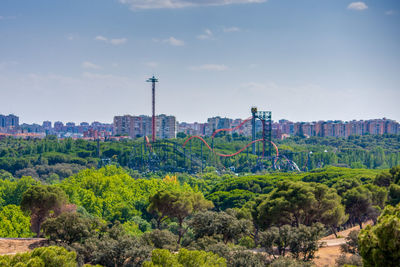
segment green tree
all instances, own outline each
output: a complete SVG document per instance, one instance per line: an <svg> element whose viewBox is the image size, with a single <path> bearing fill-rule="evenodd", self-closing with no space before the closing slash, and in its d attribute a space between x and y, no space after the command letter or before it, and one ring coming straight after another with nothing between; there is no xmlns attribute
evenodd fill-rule
<svg viewBox="0 0 400 267"><path fill-rule="evenodd" d="M346 217L343 206L341 204L341 199L334 189L329 188L325 185L317 183L295 182L285 181L278 184L277 188L269 194L266 197L257 208L259 212L258 217L258 221L264 229L273 225L278 226L286 224L292 224L298 226L302 224L309 226L317 222L323 222L334 228L346 221Z"/></svg>
<svg viewBox="0 0 400 267"><path fill-rule="evenodd" d="M309 261L313 259L320 246L319 240L324 232L324 228L322 224L318 223L311 226L300 225L299 227L294 227L287 225L278 228L276 227L272 227L265 231L260 233L259 240L259 245L269 254L276 258L275 253L275 247L278 251L278 255L285 256L287 251L290 251L292 256L297 259L301 259L303 261Z"/></svg>
<svg viewBox="0 0 400 267"><path fill-rule="evenodd" d="M205 210L213 207L213 203L205 199L203 195L199 192L190 192L178 190L162 190L151 196L149 200L150 204L148 208L149 213L157 214L158 229L160 228L160 224L164 218L173 218L177 219L180 228L178 234L178 245L180 242L181 238L184 233L183 225L183 221L190 215L195 212Z"/></svg>
<svg viewBox="0 0 400 267"><path fill-rule="evenodd" d="M0 209L0 237L19 238L23 238L32 237L33 233L30 230L30 220L29 216L24 215L19 206L13 205L9 205Z"/></svg>
<svg viewBox="0 0 400 267"><path fill-rule="evenodd" d="M49 238L49 240L56 242L60 241L68 245L72 245L74 243L83 243L85 239L94 236L96 232L101 226L100 222L96 219L92 219L84 217L78 213L65 212L58 216L54 218L48 218L42 225L42 229L45 236Z"/></svg>
<svg viewBox="0 0 400 267"><path fill-rule="evenodd" d="M159 249L153 250L152 254L151 261L145 262L143 266L146 267L154 267L158 266L171 267L222 267L226 266L226 260L223 258L216 255L211 252L199 251L190 251L183 248L179 250L178 254L173 254L167 250Z"/></svg>
<svg viewBox="0 0 400 267"><path fill-rule="evenodd" d="M389 188L389 203L394 206L400 203L400 185L395 184L391 184Z"/></svg>
<svg viewBox="0 0 400 267"><path fill-rule="evenodd" d="M37 237L40 237L41 225L52 212L55 216L59 214L63 205L67 202L67 197L63 190L60 188L52 186L39 185L31 187L23 193L21 204L21 209L25 211L29 211L31 215L31 225L32 231L36 233Z"/></svg>
<svg viewBox="0 0 400 267"><path fill-rule="evenodd" d="M121 225L118 223L106 231L102 231L96 236L91 237L85 240L81 246L76 249L85 257L84 261L102 265L107 267L124 266L142 266L143 262L149 258L151 250L151 248L142 242L138 238L131 236L126 233Z"/></svg>
<svg viewBox="0 0 400 267"><path fill-rule="evenodd" d="M372 204L372 199L371 192L367 189L361 186L354 188L347 191L343 196L344 202L346 209L346 211L349 215L351 220L358 223L362 230L362 222L368 217L368 213Z"/></svg>
<svg viewBox="0 0 400 267"><path fill-rule="evenodd" d="M65 248L54 246L50 246L48 247L42 247L34 249L32 252L21 253L13 255L0 256L0 265L3 266L28 267L32 267L36 266L45 267L61 266L66 267L76 267L77 265L75 252L68 252Z"/></svg>
<svg viewBox="0 0 400 267"><path fill-rule="evenodd" d="M165 249L174 250L177 248L177 244L178 236L174 234L167 230L162 230L156 229L152 231L144 234L143 234L141 238L150 246L161 249Z"/></svg>
<svg viewBox="0 0 400 267"><path fill-rule="evenodd" d="M382 214L378 219L376 226L368 226L359 233L359 242L360 254L363 259L364 266L369 267L376 266L400 266L400 204L395 207L391 206L387 206L384 210Z"/></svg>
<svg viewBox="0 0 400 267"><path fill-rule="evenodd" d="M392 182L393 184L393 178L391 174L386 172L381 172L383 173L378 174L374 180L373 181L374 184L378 186L387 187L389 187Z"/></svg>
<svg viewBox="0 0 400 267"><path fill-rule="evenodd" d="M231 241L237 242L241 237L250 235L251 230L252 226L250 220L242 219L238 219L234 216L225 212L218 212L206 211L196 213L190 221L188 225L192 228L196 238L200 238L205 236L222 235L225 244Z"/></svg>

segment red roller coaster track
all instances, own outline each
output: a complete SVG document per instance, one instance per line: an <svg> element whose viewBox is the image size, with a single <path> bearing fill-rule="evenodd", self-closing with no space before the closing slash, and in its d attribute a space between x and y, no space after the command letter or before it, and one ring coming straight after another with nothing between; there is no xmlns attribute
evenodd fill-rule
<svg viewBox="0 0 400 267"><path fill-rule="evenodd" d="M185 141L183 145L182 144L183 149L189 141L195 138L198 139L204 143L210 151L221 157L230 157L238 155L251 145L257 142L264 141L264 139L259 139L251 142L236 152L232 154L222 154L218 152L217 152L212 148L210 146L201 136L192 136L185 140ZM243 126L244 124L252 119L252 117L250 117L237 126L233 128L229 128L219 129L215 131L214 132L211 137L213 138L215 137L217 133L224 131L233 131ZM271 140L271 144L274 146L276 153L276 157L279 157L279 152L278 148L275 143L274 144Z"/></svg>

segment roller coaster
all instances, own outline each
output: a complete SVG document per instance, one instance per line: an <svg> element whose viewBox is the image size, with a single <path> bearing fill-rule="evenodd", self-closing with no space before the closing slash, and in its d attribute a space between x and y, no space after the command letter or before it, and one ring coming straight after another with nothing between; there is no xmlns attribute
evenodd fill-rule
<svg viewBox="0 0 400 267"><path fill-rule="evenodd" d="M191 173L202 172L207 166L212 166L220 170L229 168L232 171L249 171L254 172L271 169L271 170L300 171L296 163L284 155L280 155L278 147L272 140L272 135L271 112L267 111L258 111L255 107L251 108L252 116L246 119L240 124L233 128L216 129L208 139L201 136L191 136L182 142L164 139L151 142L147 136L144 137L142 142L136 145L132 149L129 164L130 168L143 172L165 171L170 172L187 172ZM233 153L227 154L218 151L218 146L215 142L216 138L220 133L227 132L233 132L239 129L251 121L252 127L252 140ZM262 138L256 140L256 119L262 121ZM195 140L200 141L200 145L192 145ZM206 139L210 141L211 145Z"/></svg>

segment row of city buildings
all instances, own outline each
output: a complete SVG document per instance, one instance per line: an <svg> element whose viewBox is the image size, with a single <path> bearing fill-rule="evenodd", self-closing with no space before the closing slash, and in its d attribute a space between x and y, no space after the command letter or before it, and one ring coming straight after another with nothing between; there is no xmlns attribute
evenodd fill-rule
<svg viewBox="0 0 400 267"><path fill-rule="evenodd" d="M77 124L71 122L65 123L58 121L53 123L49 121L44 121L41 125L37 124L19 124L19 116L12 115L0 115L0 136L11 135L25 137L43 137L47 135L55 135L60 138L66 138L107 139L136 138L152 135L152 120L151 116L141 115L131 115L115 116L112 123L108 123L92 122L91 124L84 122ZM373 135L392 134L400 134L400 124L393 120L384 118L371 120L301 122L293 122L286 120L281 120L272 123L272 134L274 138L283 138L296 135L328 137L347 137L353 135L362 135L369 134ZM251 121L244 122L242 119L234 119L218 117L209 118L205 123L193 122L195 123L177 122L175 117L162 114L156 116L156 136L158 139L171 138L175 138L179 132L189 135L211 136L215 130L222 129L237 128L230 133L235 133L239 135L250 136L252 132ZM262 132L262 125L261 121L257 120L256 125L256 132Z"/></svg>
<svg viewBox="0 0 400 267"><path fill-rule="evenodd" d="M65 125L63 122L59 121L54 122L54 124L50 121L44 121L41 125L36 123L30 124L24 123L20 124L18 116L11 114L6 116L0 114L0 136L12 136L26 138L34 137L38 138L42 138L48 135L55 135L60 138L66 138L70 137L75 138L86 138L93 139L102 138L102 139L110 137L113 135L113 124L101 123L96 121L91 123L83 122L79 124L75 124L74 122L67 122Z"/></svg>
<svg viewBox="0 0 400 267"><path fill-rule="evenodd" d="M364 120L342 121L338 120L332 121L302 122L293 122L286 120L281 120L272 123L272 134L274 138L281 139L290 136L300 135L305 136L336 137L342 137L346 138L352 135L364 135L369 134L373 135L394 134L400 134L400 124L393 120L384 118L382 119ZM239 127L243 122L241 119L233 119L217 117L207 119L207 123L180 123L178 126L178 132L183 132L189 135L197 135L210 136L216 129L227 128L233 128L238 127L238 128L232 132L240 135L249 136L251 135L251 121L248 122ZM262 131L262 125L261 121L256 121L256 132Z"/></svg>

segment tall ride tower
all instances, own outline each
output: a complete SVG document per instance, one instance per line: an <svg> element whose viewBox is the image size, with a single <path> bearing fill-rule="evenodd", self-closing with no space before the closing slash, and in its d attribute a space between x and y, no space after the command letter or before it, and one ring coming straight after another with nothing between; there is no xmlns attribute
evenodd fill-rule
<svg viewBox="0 0 400 267"><path fill-rule="evenodd" d="M267 142L269 146L269 148L267 156L271 157L272 155L272 112L270 111L258 111L256 106L251 108L252 118L252 152L255 156L256 152L256 147L255 143L256 139L256 119L259 119L262 123L262 136L263 146L262 157L263 157L267 154L265 154Z"/></svg>
<svg viewBox="0 0 400 267"><path fill-rule="evenodd" d="M153 77L146 80L146 82L151 82L152 84L152 142L155 142L156 130L155 123L156 125L155 116L155 83L158 82L158 79L154 77L154 74Z"/></svg>

